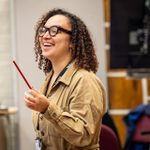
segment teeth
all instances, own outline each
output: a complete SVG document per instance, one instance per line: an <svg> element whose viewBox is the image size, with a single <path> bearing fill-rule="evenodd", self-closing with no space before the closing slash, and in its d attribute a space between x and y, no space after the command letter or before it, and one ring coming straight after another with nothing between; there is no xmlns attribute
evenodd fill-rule
<svg viewBox="0 0 150 150"><path fill-rule="evenodd" d="M52 46L52 44L48 43L43 43L44 46Z"/></svg>

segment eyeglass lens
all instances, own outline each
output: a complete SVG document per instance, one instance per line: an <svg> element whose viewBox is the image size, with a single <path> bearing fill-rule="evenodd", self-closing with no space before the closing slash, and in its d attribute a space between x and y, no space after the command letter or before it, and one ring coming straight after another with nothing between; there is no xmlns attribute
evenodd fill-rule
<svg viewBox="0 0 150 150"><path fill-rule="evenodd" d="M48 30L50 36L55 36L58 32L58 28L55 26L53 26L49 28L43 27L39 29L39 36L43 36Z"/></svg>
<svg viewBox="0 0 150 150"><path fill-rule="evenodd" d="M44 27L40 28L39 31L39 36L43 36L48 30L50 36L56 36L57 33L58 35L59 31L61 31L71 35L71 31L70 31L58 26L51 26L50 28Z"/></svg>

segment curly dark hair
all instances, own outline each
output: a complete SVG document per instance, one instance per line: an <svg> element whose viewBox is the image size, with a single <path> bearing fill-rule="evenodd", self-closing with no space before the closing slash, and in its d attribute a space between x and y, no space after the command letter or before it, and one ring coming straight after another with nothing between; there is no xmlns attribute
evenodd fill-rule
<svg viewBox="0 0 150 150"><path fill-rule="evenodd" d="M78 17L77 16L66 11L61 9L54 9L49 11L37 22L36 26L35 43L34 47L36 58L37 63L38 61L38 65L39 69L42 69L44 73L48 73L52 68L52 66L51 61L46 58L42 55L42 52L39 41L39 37L38 32L40 27L45 25L45 24L49 18L55 15L61 15L65 16L69 19L72 29L71 38L71 42L73 46L72 55L72 60L75 60L75 63L76 67L81 68L83 68L89 71L94 71L92 72L96 73L98 68L98 63L94 46L87 28L83 21Z"/></svg>

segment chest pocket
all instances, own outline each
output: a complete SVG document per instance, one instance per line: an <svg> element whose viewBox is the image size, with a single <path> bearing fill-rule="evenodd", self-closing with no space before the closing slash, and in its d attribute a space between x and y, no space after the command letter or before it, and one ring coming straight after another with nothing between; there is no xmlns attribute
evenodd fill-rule
<svg viewBox="0 0 150 150"><path fill-rule="evenodd" d="M59 82L57 86L56 84L56 88L55 86L48 95L48 99L51 101L52 101L64 111L68 111L67 112L69 111L69 106L68 106L70 102L69 95L69 90L68 86L67 86L60 82L60 84Z"/></svg>

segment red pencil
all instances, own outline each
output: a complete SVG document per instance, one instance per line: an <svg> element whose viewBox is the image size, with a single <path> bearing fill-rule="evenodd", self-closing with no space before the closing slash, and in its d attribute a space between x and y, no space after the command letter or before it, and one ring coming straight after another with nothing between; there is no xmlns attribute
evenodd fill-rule
<svg viewBox="0 0 150 150"><path fill-rule="evenodd" d="M23 74L16 62L13 60L13 62L17 69L20 74L29 88L32 89L31 85L29 83Z"/></svg>

